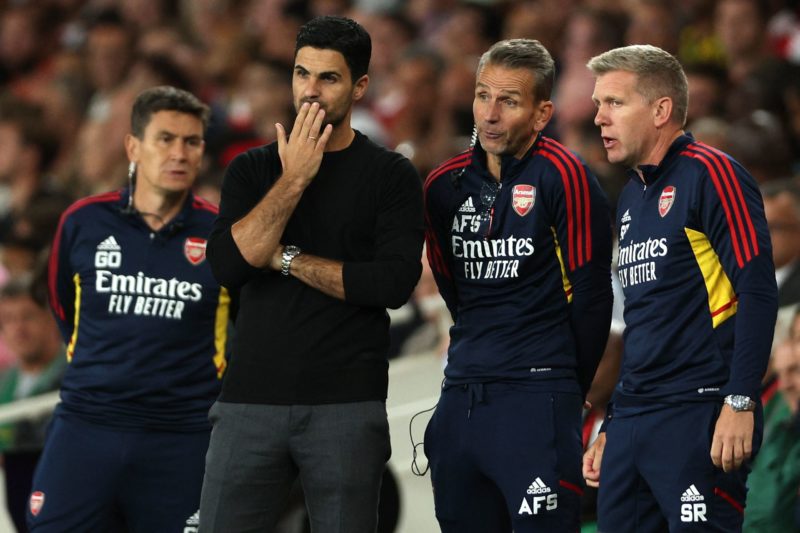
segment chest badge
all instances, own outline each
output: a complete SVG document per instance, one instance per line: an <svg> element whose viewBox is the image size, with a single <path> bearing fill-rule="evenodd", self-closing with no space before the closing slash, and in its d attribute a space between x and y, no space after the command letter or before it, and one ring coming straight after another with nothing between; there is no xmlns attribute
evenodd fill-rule
<svg viewBox="0 0 800 533"><path fill-rule="evenodd" d="M184 244L184 253L187 260L194 265L198 265L205 260L206 254L207 240L199 237L188 237Z"/></svg>
<svg viewBox="0 0 800 533"><path fill-rule="evenodd" d="M670 185L664 188L662 192L659 200L658 207L659 213L662 218L665 217L670 210L674 202L675 197L676 193L676 188Z"/></svg>
<svg viewBox="0 0 800 533"><path fill-rule="evenodd" d="M536 197L536 187L529 185L519 184L521 185L515 185L512 189L512 209L520 216L525 216L531 211L534 205Z"/></svg>

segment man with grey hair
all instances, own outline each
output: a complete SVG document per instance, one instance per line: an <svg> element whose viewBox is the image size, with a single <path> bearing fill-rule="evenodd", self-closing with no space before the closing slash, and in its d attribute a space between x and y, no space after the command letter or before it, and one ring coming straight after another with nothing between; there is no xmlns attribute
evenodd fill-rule
<svg viewBox="0 0 800 533"><path fill-rule="evenodd" d="M749 462L761 443L762 420L759 390L768 360L777 307L777 298L771 247L761 196L755 180L736 160L684 133L688 96L686 77L679 62L669 53L647 44L613 49L590 60L588 66L597 77L593 99L597 106L596 118L609 161L626 165L630 179L620 195L617 212L619 247L618 270L625 297L625 330L622 366L603 431L585 455L583 469L588 485L599 486L598 513L600 532L695 531L741 531Z"/></svg>
<svg viewBox="0 0 800 533"><path fill-rule="evenodd" d="M550 97L554 68L551 56L537 40L517 39L498 42L482 57L477 72L473 107L477 144L438 167L425 181L427 255L439 289L454 319L441 398L426 432L425 451L431 466L437 519L444 533L578 531L582 489L580 420L582 403L601 357L609 329L612 299L610 276L611 241L608 203L593 174L575 154L541 133L554 113Z"/></svg>

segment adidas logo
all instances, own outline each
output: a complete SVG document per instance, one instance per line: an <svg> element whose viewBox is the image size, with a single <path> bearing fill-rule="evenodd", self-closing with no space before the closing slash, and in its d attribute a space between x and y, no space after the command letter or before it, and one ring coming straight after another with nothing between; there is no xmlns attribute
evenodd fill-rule
<svg viewBox="0 0 800 533"><path fill-rule="evenodd" d="M459 209L459 213L474 213L476 210L474 206L473 200L472 197L468 197L466 201L463 203Z"/></svg>
<svg viewBox="0 0 800 533"><path fill-rule="evenodd" d="M631 221L631 217L629 213L629 210L626 210L622 217L621 222L623 223L627 223Z"/></svg>
<svg viewBox="0 0 800 533"><path fill-rule="evenodd" d="M681 502L695 502L704 501L704 498L702 494L700 494L698 490L694 484L691 485L684 491L681 497Z"/></svg>
<svg viewBox="0 0 800 533"><path fill-rule="evenodd" d="M97 250L116 251L121 251L121 246L117 242L114 236L109 236L104 240L97 246Z"/></svg>
<svg viewBox="0 0 800 533"><path fill-rule="evenodd" d="M551 492L551 489L542 481L540 477L537 477L531 484L527 490L527 494L542 494Z"/></svg>
<svg viewBox="0 0 800 533"><path fill-rule="evenodd" d="M197 511L191 516L187 519L185 525L190 526L199 526L199 511Z"/></svg>

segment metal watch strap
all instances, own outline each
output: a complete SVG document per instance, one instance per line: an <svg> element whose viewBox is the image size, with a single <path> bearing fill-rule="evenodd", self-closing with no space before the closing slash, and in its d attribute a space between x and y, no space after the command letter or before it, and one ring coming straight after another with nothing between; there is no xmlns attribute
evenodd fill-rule
<svg viewBox="0 0 800 533"><path fill-rule="evenodd" d="M285 276L289 276L290 274L291 264L294 258L299 255L301 251L299 247L291 245L285 247L282 253L281 264L281 274Z"/></svg>
<svg viewBox="0 0 800 533"><path fill-rule="evenodd" d="M756 403L752 399L747 396L741 395L729 395L724 397L724 403L730 406L735 412L752 411L755 409Z"/></svg>

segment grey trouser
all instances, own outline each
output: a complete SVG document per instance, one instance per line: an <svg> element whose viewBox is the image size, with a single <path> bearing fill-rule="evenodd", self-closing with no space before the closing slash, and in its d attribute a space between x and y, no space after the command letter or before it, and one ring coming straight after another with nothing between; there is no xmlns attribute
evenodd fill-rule
<svg viewBox="0 0 800 533"><path fill-rule="evenodd" d="M374 533L377 525L377 511L382 473L391 453L388 422L384 402L370 401L357 403L286 406L216 402L211 408L210 417L213 427L206 463L200 510L200 532L205 533L271 532L283 511L292 484L299 475L305 495L313 533Z"/></svg>

